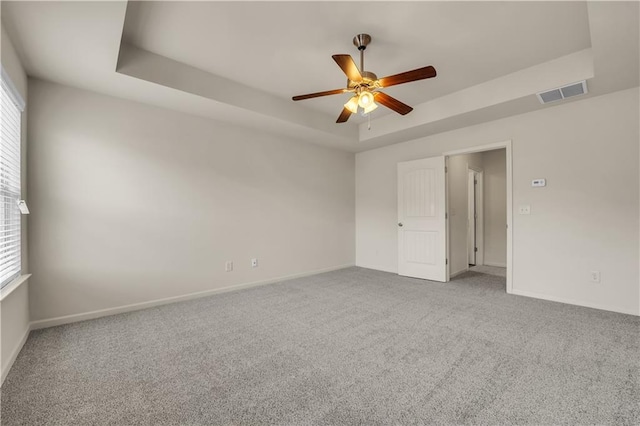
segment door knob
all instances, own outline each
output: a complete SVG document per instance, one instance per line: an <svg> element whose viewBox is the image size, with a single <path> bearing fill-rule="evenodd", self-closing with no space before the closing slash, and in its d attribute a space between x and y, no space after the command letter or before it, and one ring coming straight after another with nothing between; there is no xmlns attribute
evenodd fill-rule
<svg viewBox="0 0 640 426"><path fill-rule="evenodd" d="M401 223L398 223L398 226L401 227L403 226L403 223L399 222Z"/></svg>

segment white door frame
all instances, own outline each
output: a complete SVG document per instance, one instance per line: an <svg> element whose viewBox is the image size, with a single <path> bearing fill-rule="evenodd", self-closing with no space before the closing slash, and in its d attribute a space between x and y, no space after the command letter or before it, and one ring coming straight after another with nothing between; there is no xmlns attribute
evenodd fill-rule
<svg viewBox="0 0 640 426"><path fill-rule="evenodd" d="M506 293L513 293L513 202L512 183L513 179L512 160L512 140L507 140L502 142L475 146L442 153L446 157L457 155L489 151L504 148L506 149L506 170L507 202L507 266L506 289ZM448 230L447 234L450 234L450 230ZM449 220L446 225L449 226ZM450 252L448 256L450 259Z"/></svg>
<svg viewBox="0 0 640 426"><path fill-rule="evenodd" d="M477 173L477 183L475 189L475 208L477 216L475 222L475 246L477 249L475 256L476 265L484 265L484 205L483 194L484 196L483 187L483 170L479 168L471 166L467 163L467 172L473 172ZM469 240L469 233L468 238Z"/></svg>

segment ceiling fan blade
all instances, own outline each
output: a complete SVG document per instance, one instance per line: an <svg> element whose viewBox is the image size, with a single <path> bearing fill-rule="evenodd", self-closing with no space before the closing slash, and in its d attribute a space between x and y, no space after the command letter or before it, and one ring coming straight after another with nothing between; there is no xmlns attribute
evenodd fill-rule
<svg viewBox="0 0 640 426"><path fill-rule="evenodd" d="M377 102L385 106L402 115L406 115L413 110L413 108L390 96L382 92L375 92L374 95Z"/></svg>
<svg viewBox="0 0 640 426"><path fill-rule="evenodd" d="M362 81L362 76L358 68L350 55L342 54L339 54L331 56L347 76L349 80L356 82Z"/></svg>
<svg viewBox="0 0 640 426"><path fill-rule="evenodd" d="M347 108L343 108L343 109L336 122L337 123L343 123L347 121L352 113Z"/></svg>
<svg viewBox="0 0 640 426"><path fill-rule="evenodd" d="M437 74L435 68L432 66L425 67L401 73L394 75L381 78L378 81L381 87L387 87L391 86L415 81L435 77Z"/></svg>
<svg viewBox="0 0 640 426"><path fill-rule="evenodd" d="M331 95L339 94L343 93L347 91L347 89L335 89L337 90L333 90L313 93L304 95L294 96L292 99L295 101L313 98Z"/></svg>

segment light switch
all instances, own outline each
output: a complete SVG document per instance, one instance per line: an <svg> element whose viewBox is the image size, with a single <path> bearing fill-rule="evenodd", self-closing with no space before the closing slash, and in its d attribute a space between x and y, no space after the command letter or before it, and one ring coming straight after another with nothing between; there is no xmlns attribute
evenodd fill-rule
<svg viewBox="0 0 640 426"><path fill-rule="evenodd" d="M530 205L520 205L519 208L519 214L524 215L530 215Z"/></svg>

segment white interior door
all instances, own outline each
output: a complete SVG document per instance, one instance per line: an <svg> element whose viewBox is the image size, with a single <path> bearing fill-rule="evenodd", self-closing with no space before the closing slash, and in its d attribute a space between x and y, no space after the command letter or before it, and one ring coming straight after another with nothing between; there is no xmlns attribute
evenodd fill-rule
<svg viewBox="0 0 640 426"><path fill-rule="evenodd" d="M420 160L398 163L398 250L399 254L398 271L399 275L444 282L448 281L446 207L445 157L435 157Z"/></svg>

